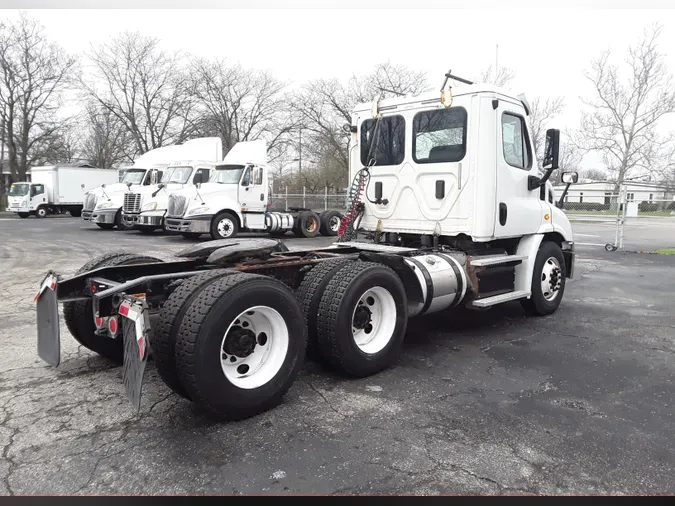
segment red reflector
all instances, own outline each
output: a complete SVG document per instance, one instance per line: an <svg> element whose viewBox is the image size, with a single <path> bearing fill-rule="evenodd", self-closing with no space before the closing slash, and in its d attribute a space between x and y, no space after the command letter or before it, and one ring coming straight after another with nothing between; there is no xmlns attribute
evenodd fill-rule
<svg viewBox="0 0 675 506"><path fill-rule="evenodd" d="M96 285L92 285L91 288L91 292L94 293L98 290L97 289Z"/></svg>
<svg viewBox="0 0 675 506"><path fill-rule="evenodd" d="M119 308L118 313L123 316L128 316L129 312L129 306L122 304Z"/></svg>
<svg viewBox="0 0 675 506"><path fill-rule="evenodd" d="M111 333L114 334L116 333L117 329L117 322L115 317L111 317L108 323L108 327Z"/></svg>
<svg viewBox="0 0 675 506"><path fill-rule="evenodd" d="M97 328L100 328L103 324L103 319L100 317L96 317L95 320L95 324Z"/></svg>

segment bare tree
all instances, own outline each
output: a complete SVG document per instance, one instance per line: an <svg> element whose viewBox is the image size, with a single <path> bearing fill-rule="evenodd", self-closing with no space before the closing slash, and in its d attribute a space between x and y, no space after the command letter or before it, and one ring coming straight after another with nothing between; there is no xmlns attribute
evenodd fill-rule
<svg viewBox="0 0 675 506"><path fill-rule="evenodd" d="M481 73L481 82L491 84L498 87L503 87L510 83L515 77L515 72L511 69L505 66L499 67L495 73L492 66L490 66Z"/></svg>
<svg viewBox="0 0 675 506"><path fill-rule="evenodd" d="M200 126L200 132L219 136L223 143L223 151L227 153L237 142L254 140L262 138L267 141L269 153L278 154L277 146L284 143L294 126L290 113L290 105L282 93L286 85L275 78L271 73L245 69L238 65L228 66L224 60L197 59L191 63L191 74L194 80L193 92L204 114L204 120Z"/></svg>
<svg viewBox="0 0 675 506"><path fill-rule="evenodd" d="M571 136L565 135L560 144L559 157L559 170L554 171L550 178L553 185L562 184L561 177L562 173L568 171L580 171L579 167L583 159L583 153L581 149L569 140Z"/></svg>
<svg viewBox="0 0 675 506"><path fill-rule="evenodd" d="M107 169L119 166L124 162L133 162L134 142L132 136L122 121L107 108L94 101L86 105L85 114L87 126L82 145L82 158L93 166Z"/></svg>
<svg viewBox="0 0 675 506"><path fill-rule="evenodd" d="M186 141L195 130L193 91L183 64L181 53L169 53L159 49L159 39L135 33L125 32L108 43L91 50L88 56L93 66L93 80L81 83L87 93L123 124L133 138L137 154L141 154L158 147Z"/></svg>
<svg viewBox="0 0 675 506"><path fill-rule="evenodd" d="M293 105L297 115L297 122L303 125L303 152L311 156L326 173L322 175L325 185L339 187L347 186L348 152L349 135L343 130L343 125L351 123L353 107L358 103L371 101L379 97L383 98L404 95L416 95L431 88L424 74L413 70L405 66L385 62L377 65L372 73L362 76L352 76L346 84L336 79L322 79L311 81L305 85L294 96Z"/></svg>
<svg viewBox="0 0 675 506"><path fill-rule="evenodd" d="M539 97L535 97L530 104L530 109L529 120L532 133L535 155L539 163L540 169L543 161L543 153L545 142L546 132L551 120L561 113L564 107L564 101L563 97L558 97L544 100Z"/></svg>
<svg viewBox="0 0 675 506"><path fill-rule="evenodd" d="M62 95L71 83L77 62L75 58L65 52L61 47L48 41L45 35L43 26L22 13L16 23L0 22L0 105L3 109L2 119L8 154L11 180L25 179L27 169L53 147L53 142L60 127L56 114L61 104Z"/></svg>
<svg viewBox="0 0 675 506"><path fill-rule="evenodd" d="M590 71L586 72L586 77L594 87L594 99L583 99L592 110L583 114L581 124L581 144L587 149L601 153L605 163L617 187L628 177L637 171L657 173L664 171L668 153L673 141L673 136L659 136L658 128L661 120L667 115L675 112L675 82L668 72L663 60L663 54L658 51L657 40L661 30L659 25L645 31L644 38L634 47L629 47L626 63L627 76L623 77L618 67L609 63L609 51L603 52L600 57L593 61Z"/></svg>

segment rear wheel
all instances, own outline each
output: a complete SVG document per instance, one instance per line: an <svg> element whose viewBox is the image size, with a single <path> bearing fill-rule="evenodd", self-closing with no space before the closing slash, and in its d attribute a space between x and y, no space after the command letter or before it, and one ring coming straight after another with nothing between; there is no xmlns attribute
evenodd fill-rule
<svg viewBox="0 0 675 506"><path fill-rule="evenodd" d="M292 291L282 283L270 277L247 274L232 274L218 279L202 288L188 307L182 319L176 339L176 364L181 384L191 399L217 419L228 420L248 418L278 405L301 370L306 346L306 329L302 312Z"/></svg>
<svg viewBox="0 0 675 506"><path fill-rule="evenodd" d="M565 263L561 248L555 242L547 241L542 243L536 256L533 273L530 298L521 300L521 304L527 313L534 316L542 316L549 315L555 312L561 303L565 287L566 276Z"/></svg>
<svg viewBox="0 0 675 506"><path fill-rule="evenodd" d="M296 236L299 237L310 238L315 237L319 234L320 228L320 220L318 214L312 211L303 211L298 214L297 221L297 225L293 230Z"/></svg>
<svg viewBox="0 0 675 506"><path fill-rule="evenodd" d="M339 228L342 217L341 213L337 211L326 211L320 216L321 224L320 231L321 235L326 236L336 236Z"/></svg>
<svg viewBox="0 0 675 506"><path fill-rule="evenodd" d="M132 228L129 226L125 225L122 214L122 210L120 210L116 213L114 223L118 230L129 230Z"/></svg>
<svg viewBox="0 0 675 506"><path fill-rule="evenodd" d="M107 230L112 230L115 226L114 224L102 223L96 223L97 226L102 229Z"/></svg>
<svg viewBox="0 0 675 506"><path fill-rule="evenodd" d="M72 217L76 217L77 218L81 217L81 210L79 209L71 209L69 212Z"/></svg>
<svg viewBox="0 0 675 506"><path fill-rule="evenodd" d="M313 267L305 274L296 292L297 297L301 305L307 323L308 337L307 353L309 357L316 359L321 360L321 354L317 352L316 336L317 330L317 314L319 310L319 304L326 288L335 273L352 260L341 258L324 261Z"/></svg>
<svg viewBox="0 0 675 506"><path fill-rule="evenodd" d="M317 315L317 344L322 356L339 372L350 376L363 377L374 374L392 365L398 358L406 329L408 316L406 292L400 279L393 270L381 264L370 262L352 262L337 270L323 292Z"/></svg>
<svg viewBox="0 0 675 506"><path fill-rule="evenodd" d="M81 345L98 354L117 363L123 363L123 341L120 335L114 339L104 335L102 336L96 334L96 326L93 313L93 303L90 297L89 299L63 303L63 312L66 325L71 334ZM128 265L162 261L154 257L125 253L111 253L96 258L87 263L78 270L76 274L81 274L88 271L102 267Z"/></svg>
<svg viewBox="0 0 675 506"><path fill-rule="evenodd" d="M189 398L180 381L176 367L175 351L176 345L176 337L182 319L187 309L203 287L223 276L231 272L219 269L198 274L183 281L173 292L162 306L156 328L152 338L151 345L158 373L168 387L176 393L184 397Z"/></svg>

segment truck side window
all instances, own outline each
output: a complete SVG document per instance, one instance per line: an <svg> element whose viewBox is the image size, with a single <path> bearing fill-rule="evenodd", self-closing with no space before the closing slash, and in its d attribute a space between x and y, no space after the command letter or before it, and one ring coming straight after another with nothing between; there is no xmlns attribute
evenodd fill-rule
<svg viewBox="0 0 675 506"><path fill-rule="evenodd" d="M398 115L382 117L379 121L379 125L376 130L377 120L373 119L369 119L364 121L361 126L360 145L360 151L361 163L365 166L369 165L370 158L375 159L375 165L380 166L385 166L398 165L403 162L405 153L405 121L403 116Z"/></svg>
<svg viewBox="0 0 675 506"><path fill-rule="evenodd" d="M502 129L503 151L505 162L511 166L527 170L531 169L531 153L525 123L522 117L509 113L504 113L502 117Z"/></svg>
<svg viewBox="0 0 675 506"><path fill-rule="evenodd" d="M415 114L413 121L413 158L416 163L429 163L458 162L464 158L466 151L466 137L467 111L462 107L446 108L433 111L425 111Z"/></svg>
<svg viewBox="0 0 675 506"><path fill-rule="evenodd" d="M44 193L44 185L40 184L36 184L32 186L32 196L38 195Z"/></svg>
<svg viewBox="0 0 675 506"><path fill-rule="evenodd" d="M253 183L251 184L258 185L262 185L263 179L263 168L259 167L258 167L253 170Z"/></svg>
<svg viewBox="0 0 675 506"><path fill-rule="evenodd" d="M208 181L210 172L209 169L205 169L203 168L197 170L193 179L193 184L203 183L207 181Z"/></svg>

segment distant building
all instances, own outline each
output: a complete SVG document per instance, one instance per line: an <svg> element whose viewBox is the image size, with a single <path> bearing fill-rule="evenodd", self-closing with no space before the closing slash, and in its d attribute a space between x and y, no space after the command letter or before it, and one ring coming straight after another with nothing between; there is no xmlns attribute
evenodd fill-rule
<svg viewBox="0 0 675 506"><path fill-rule="evenodd" d="M581 182L571 185L566 196L565 202L583 204L600 204L604 206L609 206L617 201L618 193L615 189L614 183L610 182L591 181L589 182ZM626 193L628 201L652 203L675 200L675 187L657 183L652 183L632 181L625 183ZM554 188L557 195L561 195L566 185L556 185Z"/></svg>

